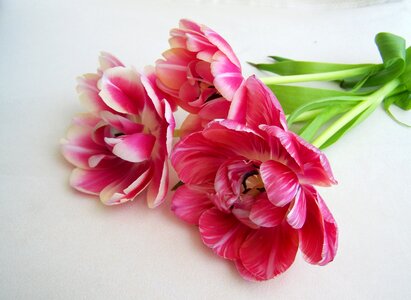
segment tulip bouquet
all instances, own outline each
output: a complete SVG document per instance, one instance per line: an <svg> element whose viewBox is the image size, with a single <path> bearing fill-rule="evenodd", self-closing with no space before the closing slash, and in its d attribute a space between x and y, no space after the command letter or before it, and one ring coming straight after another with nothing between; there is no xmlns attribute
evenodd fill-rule
<svg viewBox="0 0 411 300"><path fill-rule="evenodd" d="M245 77L242 73L240 63L229 44L213 30L188 20L181 20L179 28L171 30L170 47L157 62L140 73L108 53L101 53L99 67L96 73L86 74L78 79L77 91L88 112L75 117L66 138L62 140L62 151L65 158L76 167L71 174L70 183L76 190L95 195L106 205L117 205L134 199L141 194L145 196L149 207L157 207L164 202L169 191L169 160L180 180L173 188L171 208L177 217L190 224L197 226L203 243L219 256L232 261L243 278L254 281L268 280L287 270L293 262L299 247L307 263L325 265L334 259L337 250L338 232L335 220L314 186L329 186L336 183L326 156L318 148L330 145L367 116L383 101L388 112L392 103L409 110L411 84L410 71L411 52L400 37L389 34L377 35L377 43L383 59L383 64L346 65L296 61L278 57L270 64L254 64L257 68L282 75L259 79L255 76ZM288 83L325 80L339 82L346 91L321 89L284 85ZM178 107L189 112L180 129L176 129L173 113Z"/></svg>

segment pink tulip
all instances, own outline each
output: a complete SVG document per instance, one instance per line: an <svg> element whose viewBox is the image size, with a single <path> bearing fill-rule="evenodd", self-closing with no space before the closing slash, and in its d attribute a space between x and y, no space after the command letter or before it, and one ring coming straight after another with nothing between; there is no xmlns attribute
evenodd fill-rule
<svg viewBox="0 0 411 300"><path fill-rule="evenodd" d="M97 74L87 74L79 79L78 91L81 98L91 112L75 117L65 139L62 143L62 151L65 158L76 167L73 171L70 180L71 185L78 190L89 194L98 195L104 204L113 205L132 200L139 194L146 190L148 206L155 207L162 203L168 190L168 155L170 151L173 132L175 124L170 106L156 87L155 82L154 70L147 69L145 74L139 74L134 69L123 66L116 58L104 52L100 59L100 67Z"/></svg>
<svg viewBox="0 0 411 300"><path fill-rule="evenodd" d="M230 120L215 120L208 124L202 131L191 134L181 140L175 147L171 156L172 163L184 185L177 189L172 199L172 209L177 216L188 223L198 225L203 243L220 256L233 261L241 275L248 280L267 280L287 270L293 262L298 248L302 251L305 259L311 264L324 265L333 260L337 249L337 226L331 213L313 185L329 186L336 183L326 157L322 152L293 133L287 130L284 114L274 95L259 81L254 77L250 77L240 87L233 100L229 114Z"/></svg>
<svg viewBox="0 0 411 300"><path fill-rule="evenodd" d="M226 118L231 100L243 80L240 63L228 43L218 34L206 26L197 24L188 20L180 20L180 28L171 30L170 44L171 48L163 53L163 59L157 61L156 66L157 84L161 90L171 96L178 105L192 114L186 119L182 127L183 135L202 129L210 120L217 118Z"/></svg>

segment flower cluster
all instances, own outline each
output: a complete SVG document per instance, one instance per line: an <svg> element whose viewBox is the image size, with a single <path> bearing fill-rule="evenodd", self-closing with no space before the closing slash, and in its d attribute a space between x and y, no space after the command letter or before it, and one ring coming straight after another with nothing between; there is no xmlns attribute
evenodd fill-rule
<svg viewBox="0 0 411 300"><path fill-rule="evenodd" d="M337 227L332 215L314 186L329 186L336 183L325 154L288 129L284 113L274 94L255 76L243 77L240 64L232 49L224 39L211 29L183 19L179 28L171 30L170 49L163 53L163 59L157 61L155 68L148 68L142 75L105 52L101 55L98 74L87 74L79 79L78 93L90 112L76 117L63 144L63 153L67 160L76 166L71 177L71 185L80 191L99 195L104 204L119 204L135 198L139 193L146 191L149 206L154 207L163 202L168 190L168 157L181 181L173 196L171 208L178 217L191 224L198 226L203 243L220 256L233 261L241 275L248 280L267 280L285 271L293 262L299 247L308 263L324 265L333 260L337 247ZM172 111L178 106L189 113L180 130L180 141L171 149L174 121Z"/></svg>

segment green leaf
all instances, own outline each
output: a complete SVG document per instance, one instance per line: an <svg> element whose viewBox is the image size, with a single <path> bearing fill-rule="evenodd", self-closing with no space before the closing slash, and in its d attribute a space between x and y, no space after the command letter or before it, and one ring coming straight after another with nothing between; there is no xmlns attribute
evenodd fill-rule
<svg viewBox="0 0 411 300"><path fill-rule="evenodd" d="M286 114L291 114L298 108L308 103L321 99L332 97L348 96L352 96L355 94L344 91L325 89L306 87L290 85L267 85L274 93L278 99Z"/></svg>
<svg viewBox="0 0 411 300"><path fill-rule="evenodd" d="M411 127L411 125L409 125L397 119L390 110L390 108L392 104L396 104L396 105L404 110L410 110L411 108L411 96L408 92L404 92L404 93L399 94L386 98L383 103L384 109L389 116L396 122L402 126Z"/></svg>
<svg viewBox="0 0 411 300"><path fill-rule="evenodd" d="M361 122L366 118L378 107L378 103L370 106L345 125L333 135L324 143L318 148L323 149L324 149L335 143L337 141L350 129L356 125Z"/></svg>
<svg viewBox="0 0 411 300"><path fill-rule="evenodd" d="M314 137L317 135L321 127L331 119L342 113L346 112L349 108L350 107L344 106L331 106L315 117L312 121L308 123L302 128L298 134L307 141L312 142Z"/></svg>
<svg viewBox="0 0 411 300"><path fill-rule="evenodd" d="M282 58L275 57L279 59L278 62L270 63L262 63L258 64L252 63L248 63L260 70L268 71L277 74L285 76L286 75L295 75L310 74L331 72L338 71L347 70L361 67L374 66L373 64L349 64L327 63L316 62L287 60Z"/></svg>
<svg viewBox="0 0 411 300"><path fill-rule="evenodd" d="M384 32L382 33L378 33L375 38L375 42L377 46L383 61L384 68L372 76L368 79L364 86L376 86L384 84L396 78L402 74L405 70L406 52L406 44L403 38L393 34Z"/></svg>
<svg viewBox="0 0 411 300"><path fill-rule="evenodd" d="M290 125L303 113L316 109L335 106L348 109L355 105L360 101L363 101L364 98L360 96L340 96L338 97L331 97L317 100L306 104L296 109L287 119L288 124Z"/></svg>
<svg viewBox="0 0 411 300"><path fill-rule="evenodd" d="M411 47L408 47L406 51L406 64L405 69L401 77L402 82L405 84L409 91L411 91Z"/></svg>

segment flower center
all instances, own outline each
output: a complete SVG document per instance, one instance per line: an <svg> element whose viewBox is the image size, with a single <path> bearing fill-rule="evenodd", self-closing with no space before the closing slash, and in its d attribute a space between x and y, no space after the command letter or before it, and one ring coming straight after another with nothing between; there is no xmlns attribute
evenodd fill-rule
<svg viewBox="0 0 411 300"><path fill-rule="evenodd" d="M265 191L264 184L258 171L253 171L246 174L242 183L242 193L254 196L258 195L260 193Z"/></svg>

